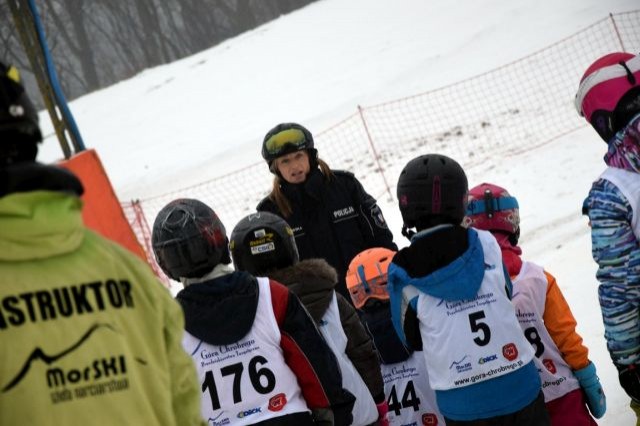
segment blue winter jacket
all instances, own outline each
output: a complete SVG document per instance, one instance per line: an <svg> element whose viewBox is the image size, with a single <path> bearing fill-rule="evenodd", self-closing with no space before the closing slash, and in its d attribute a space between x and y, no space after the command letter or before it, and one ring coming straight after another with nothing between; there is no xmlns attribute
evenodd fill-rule
<svg viewBox="0 0 640 426"><path fill-rule="evenodd" d="M447 300L463 300L475 297L483 280L485 268L484 253L476 230L445 226L424 231L413 237L411 245L398 253L389 267L388 287L393 320L396 330L405 343L417 350L415 341L419 334L410 332L420 326L409 324L416 321L416 307L420 292ZM511 373L499 377L460 388L442 391L436 390L437 403L443 415L448 418L463 421L491 418L517 412L532 402L541 391L541 382L535 365L532 361L525 366ZM505 269L505 296L511 298L511 282ZM423 347L424 353L428 356L429 348ZM425 274L425 264L430 271ZM459 238L466 233L466 238Z"/></svg>

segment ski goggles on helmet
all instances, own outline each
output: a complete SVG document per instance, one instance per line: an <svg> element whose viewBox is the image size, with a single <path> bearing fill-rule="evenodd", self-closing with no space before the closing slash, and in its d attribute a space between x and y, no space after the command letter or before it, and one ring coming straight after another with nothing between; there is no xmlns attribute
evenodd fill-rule
<svg viewBox="0 0 640 426"><path fill-rule="evenodd" d="M489 192L489 195L480 200L473 200L468 203L466 212L467 216L471 216L483 214L487 215L488 217L492 217L497 212L513 209L518 209L519 207L516 197L507 197L493 198Z"/></svg>
<svg viewBox="0 0 640 426"><path fill-rule="evenodd" d="M309 146L309 142L305 134L302 130L295 128L283 130L269 137L264 143L264 150L269 157L274 158L278 157L287 153L307 149Z"/></svg>
<svg viewBox="0 0 640 426"><path fill-rule="evenodd" d="M358 272L359 277L361 277L358 283L349 286L349 292L355 307L359 309L362 308L367 301L372 298L380 300L388 300L389 298L388 292L386 288L387 282L387 274L377 276L368 280L364 279L364 267L361 265Z"/></svg>
<svg viewBox="0 0 640 426"><path fill-rule="evenodd" d="M463 225L467 227L471 226L477 229L492 231L502 231L512 234L519 234L519 206L516 198L508 195L508 192L502 188L489 184L483 184L478 187L474 188L470 191L470 198L467 206L466 215L463 221Z"/></svg>
<svg viewBox="0 0 640 426"><path fill-rule="evenodd" d="M348 269L346 277L346 282L348 290L354 305L357 309L361 309L370 299L385 300L389 299L387 288L388 272L388 268L393 258L394 252L385 248L372 248L359 253L351 262Z"/></svg>

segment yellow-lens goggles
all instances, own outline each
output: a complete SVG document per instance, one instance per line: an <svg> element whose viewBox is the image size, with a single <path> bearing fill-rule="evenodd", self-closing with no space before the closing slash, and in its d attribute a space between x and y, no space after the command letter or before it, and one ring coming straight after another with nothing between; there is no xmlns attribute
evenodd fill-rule
<svg viewBox="0 0 640 426"><path fill-rule="evenodd" d="M298 129L288 129L277 133L268 138L265 143L265 148L268 154L273 156L277 156L289 149L297 150L304 149L308 143L304 133Z"/></svg>

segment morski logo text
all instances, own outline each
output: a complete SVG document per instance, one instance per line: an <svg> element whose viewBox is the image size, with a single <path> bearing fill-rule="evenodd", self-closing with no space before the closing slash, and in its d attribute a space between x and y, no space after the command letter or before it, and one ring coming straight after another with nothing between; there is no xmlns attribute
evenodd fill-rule
<svg viewBox="0 0 640 426"><path fill-rule="evenodd" d="M54 354L49 354L39 347L34 349L11 380L0 389L0 393L9 392L27 378L33 363L39 361L48 365L44 378L48 387L51 391L50 397L54 404L83 398L103 395L108 393L126 390L129 388L127 358L123 355L108 356L85 361L85 364L75 365L71 368L64 368L55 364L82 347L99 330L104 329L118 333L112 325L104 323L95 323L75 342L66 348ZM144 365L146 362L137 358L134 360Z"/></svg>

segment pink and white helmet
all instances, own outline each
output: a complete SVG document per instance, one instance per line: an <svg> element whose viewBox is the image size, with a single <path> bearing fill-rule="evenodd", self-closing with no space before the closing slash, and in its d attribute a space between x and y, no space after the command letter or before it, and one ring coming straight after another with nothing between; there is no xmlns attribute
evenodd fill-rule
<svg viewBox="0 0 640 426"><path fill-rule="evenodd" d="M490 183L483 183L476 186L469 191L468 201L466 213L463 224L468 227L473 227L477 229L492 231L502 231L517 236L519 235L519 208L517 200L508 193L506 189Z"/></svg>
<svg viewBox="0 0 640 426"><path fill-rule="evenodd" d="M603 139L607 142L614 136L616 132L623 128L634 115L640 112L640 57L627 52L614 52L606 55L598 59L589 66L581 79L579 88L575 98L575 105L579 114L589 122Z"/></svg>

